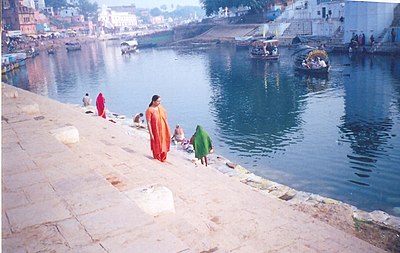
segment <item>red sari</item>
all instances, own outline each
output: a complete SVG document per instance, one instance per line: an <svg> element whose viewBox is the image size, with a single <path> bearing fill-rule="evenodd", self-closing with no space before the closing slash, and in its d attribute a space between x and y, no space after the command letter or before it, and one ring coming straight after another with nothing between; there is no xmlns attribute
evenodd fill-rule
<svg viewBox="0 0 400 253"><path fill-rule="evenodd" d="M105 99L103 95L101 94L103 93L99 93L99 95L97 97L96 101L96 105L98 113L98 115L104 118L106 118L105 105Z"/></svg>
<svg viewBox="0 0 400 253"><path fill-rule="evenodd" d="M167 121L167 117L165 109L159 105L158 110L150 106L146 111L146 119L149 124L151 128L151 131L153 135L153 139L150 138L150 143L154 158L162 162L166 161L167 153L170 149L170 142L171 136L169 127Z"/></svg>

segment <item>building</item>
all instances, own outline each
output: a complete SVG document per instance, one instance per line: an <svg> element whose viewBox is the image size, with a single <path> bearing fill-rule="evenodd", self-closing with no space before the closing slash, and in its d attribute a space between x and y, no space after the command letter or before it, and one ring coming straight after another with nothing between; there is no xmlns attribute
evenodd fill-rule
<svg viewBox="0 0 400 253"><path fill-rule="evenodd" d="M107 7L106 5L103 5L99 13L98 18L99 23L101 27L111 29L116 29L122 31L131 29L137 27L138 24L137 17L135 14L136 8L134 5L126 6Z"/></svg>
<svg viewBox="0 0 400 253"><path fill-rule="evenodd" d="M22 34L36 34L35 10L33 8L23 5L23 1L15 0L8 0L7 5L3 5L3 12L2 19L4 26L5 30L20 30Z"/></svg>
<svg viewBox="0 0 400 253"><path fill-rule="evenodd" d="M394 11L398 3L393 3L393 1L374 1L368 0L362 1L350 0L346 1L344 17L345 15L344 34L343 43L350 42L353 35L353 33L358 35L364 33L367 39L372 35L376 38L383 37L388 30L391 25L394 18Z"/></svg>

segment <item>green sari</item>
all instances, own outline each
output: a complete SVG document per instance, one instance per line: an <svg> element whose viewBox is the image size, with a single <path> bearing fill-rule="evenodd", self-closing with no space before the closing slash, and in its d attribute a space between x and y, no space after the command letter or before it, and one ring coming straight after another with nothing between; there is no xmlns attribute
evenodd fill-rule
<svg viewBox="0 0 400 253"><path fill-rule="evenodd" d="M195 157L199 159L209 154L210 150L212 149L212 145L211 140L208 134L203 129L200 125L198 125L195 132L193 140L193 145L195 152Z"/></svg>

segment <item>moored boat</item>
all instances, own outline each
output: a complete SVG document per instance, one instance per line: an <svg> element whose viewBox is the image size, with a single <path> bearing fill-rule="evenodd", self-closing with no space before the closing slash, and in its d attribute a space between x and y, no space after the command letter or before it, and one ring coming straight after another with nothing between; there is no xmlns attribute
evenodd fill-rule
<svg viewBox="0 0 400 253"><path fill-rule="evenodd" d="M314 74L327 74L330 69L329 58L327 53L325 50L307 46L300 47L292 54L294 63L294 70L301 71L305 73Z"/></svg>
<svg viewBox="0 0 400 253"><path fill-rule="evenodd" d="M47 53L50 54L55 54L56 50L52 45L51 47L47 48Z"/></svg>
<svg viewBox="0 0 400 253"><path fill-rule="evenodd" d="M68 42L66 43L65 43L67 51L72 51L81 50L81 44L78 42Z"/></svg>
<svg viewBox="0 0 400 253"><path fill-rule="evenodd" d="M244 36L242 37L235 37L235 41L236 49L248 49L253 38L253 36Z"/></svg>
<svg viewBox="0 0 400 253"><path fill-rule="evenodd" d="M279 59L279 55L278 46L279 41L270 39L260 38L262 39L257 39L252 41L250 44L250 57L254 59L274 60L278 60Z"/></svg>
<svg viewBox="0 0 400 253"><path fill-rule="evenodd" d="M125 41L121 43L121 53L123 54L132 53L130 52L135 52L137 51L138 43L136 39L131 40Z"/></svg>

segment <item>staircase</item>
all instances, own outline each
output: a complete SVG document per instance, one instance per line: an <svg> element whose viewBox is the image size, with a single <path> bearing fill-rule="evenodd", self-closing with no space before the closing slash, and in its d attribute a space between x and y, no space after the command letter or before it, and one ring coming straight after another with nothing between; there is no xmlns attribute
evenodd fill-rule
<svg viewBox="0 0 400 253"><path fill-rule="evenodd" d="M400 4L399 4L395 7L394 12L394 17L391 25L392 27L396 27L400 26Z"/></svg>
<svg viewBox="0 0 400 253"><path fill-rule="evenodd" d="M289 27L287 28L283 34L283 36L290 37L294 37L300 35L312 35L312 21L308 20L291 20L290 23L291 23Z"/></svg>
<svg viewBox="0 0 400 253"><path fill-rule="evenodd" d="M386 27L381 34L375 39L375 42L373 46L371 47L370 51L374 53L375 52L383 45L383 42L386 36L386 35L389 31L388 27L387 29Z"/></svg>

